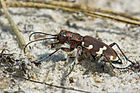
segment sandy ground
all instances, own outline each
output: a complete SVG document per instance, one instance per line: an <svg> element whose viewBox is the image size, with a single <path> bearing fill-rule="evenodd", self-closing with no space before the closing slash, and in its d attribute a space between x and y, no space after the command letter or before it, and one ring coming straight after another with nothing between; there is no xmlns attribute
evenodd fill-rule
<svg viewBox="0 0 140 93"><path fill-rule="evenodd" d="M135 70L134 72L130 70L126 69L112 69L117 74L112 76L112 71L110 68L109 64L103 64L103 62L93 62L85 60L79 62L76 66L73 71L68 77L64 78L68 71L71 65L67 66L67 61L63 61L64 58L67 58L66 52L62 51L57 52L50 60L46 62L42 62L40 66L38 67L28 61L24 55L23 51L20 50L11 29L7 20L2 12L0 16L0 48L4 48L8 49L11 53L15 53L13 58L19 60L14 63L10 66L4 63L1 63L0 68L0 88L1 92L11 93L15 92L16 93L42 93L46 92L47 93L51 92L64 93L72 93L70 92L78 93L73 91L55 88L46 86L42 84L39 84L23 80L24 79L15 78L11 77L8 73L27 77L27 74L23 74L23 70L20 69L21 65L25 63L26 68L26 72L30 75L32 79L53 84L68 87L72 87L78 89L86 90L90 92L109 92L136 93L140 93L140 72ZM60 32L60 30L65 29L69 31L76 32L84 36L89 35L95 37L97 32L99 36L105 44L110 44L114 42L118 43L123 51L124 51L128 58L135 62L140 62L140 46L139 48L140 40L140 26L132 26L117 22L109 20L95 19L87 17L82 14L72 14L68 13L58 10L42 9L24 8L9 8L9 11L14 21L17 25L21 31L21 33L24 38L26 42L29 42L28 38L31 33L40 31L46 33L55 34ZM97 0L87 0L86 2L83 0L77 0L76 3L84 3L90 6L109 9L117 11L126 12L138 17L140 17L140 7L139 9L140 4L139 0ZM31 49L30 48L30 53L33 59L36 59L42 56L48 55L54 51L54 49L50 49L48 45L43 42L37 42L30 45ZM104 65L104 70L102 66L102 65ZM8 51L5 52L9 53Z"/></svg>

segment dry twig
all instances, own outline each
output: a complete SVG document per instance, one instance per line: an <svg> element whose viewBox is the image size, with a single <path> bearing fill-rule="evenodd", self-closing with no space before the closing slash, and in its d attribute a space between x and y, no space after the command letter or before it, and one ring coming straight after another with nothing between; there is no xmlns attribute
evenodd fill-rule
<svg viewBox="0 0 140 93"><path fill-rule="evenodd" d="M4 0L1 0L2 7L4 11L5 15L9 22L12 28L14 33L17 37L17 40L19 44L21 49L23 49L26 44L25 43L25 42L22 37L18 28L15 24L11 17L10 16L6 6Z"/></svg>
<svg viewBox="0 0 140 93"><path fill-rule="evenodd" d="M85 5L81 4L75 4L62 1L49 1L51 2L47 2L45 3L58 6L72 8L79 9L83 11L84 11L88 12L86 11L94 12L100 12L101 13L114 15L119 16L130 19L130 20L139 21L140 21L140 18L138 18L134 16L132 16L128 14L120 12L110 10L101 8L89 7Z"/></svg>
<svg viewBox="0 0 140 93"><path fill-rule="evenodd" d="M6 4L10 6L11 7L24 7L39 8L57 9L59 9L67 12L76 13L81 12L88 16L101 18L106 19L104 18L109 19L125 23L135 25L140 25L140 22L137 20L140 20L140 18L137 18L133 16L128 15L124 13L116 12L114 12L110 10L101 9L97 8L88 7L84 5L72 4L74 3L60 2L60 3L56 1L47 2L47 4L38 3L28 2L18 2L14 1L10 2L11 1L6 1ZM114 16L110 15L112 16L109 15L101 14L102 12L105 13L111 14L118 15L122 17L125 17L123 18L118 18Z"/></svg>
<svg viewBox="0 0 140 93"><path fill-rule="evenodd" d="M13 30L13 32L16 36L16 38L21 49L23 50L25 45L26 45L26 44L21 34L20 33L19 29L18 28L10 16L8 11L4 0L1 0L1 4L4 11L6 17L9 22L11 27ZM27 48L26 50L26 54L28 52ZM28 58L31 58L29 57L31 56L27 55Z"/></svg>
<svg viewBox="0 0 140 93"><path fill-rule="evenodd" d="M42 84L46 85L52 87L50 86L57 88L69 90L80 92L88 93L92 93L90 92L85 90L77 89L74 88L61 86L47 83L46 82L42 82L34 80L28 79L29 78L20 77L15 75L11 75L16 78L20 78L31 82Z"/></svg>

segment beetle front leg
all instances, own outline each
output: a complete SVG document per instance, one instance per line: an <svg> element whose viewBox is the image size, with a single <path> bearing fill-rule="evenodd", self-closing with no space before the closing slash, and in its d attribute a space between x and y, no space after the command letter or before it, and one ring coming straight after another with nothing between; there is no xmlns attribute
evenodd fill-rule
<svg viewBox="0 0 140 93"><path fill-rule="evenodd" d="M57 49L54 51L54 52L47 56L36 62L34 63L40 63L45 60L49 58L59 50L61 49L62 50L68 52L69 50L69 52L73 50L73 49L62 47Z"/></svg>
<svg viewBox="0 0 140 93"><path fill-rule="evenodd" d="M83 48L79 46L77 49L76 53L76 57L75 57L73 62L74 62L70 71L65 77L69 76L73 70L76 64L77 58L79 55L81 51L79 51Z"/></svg>

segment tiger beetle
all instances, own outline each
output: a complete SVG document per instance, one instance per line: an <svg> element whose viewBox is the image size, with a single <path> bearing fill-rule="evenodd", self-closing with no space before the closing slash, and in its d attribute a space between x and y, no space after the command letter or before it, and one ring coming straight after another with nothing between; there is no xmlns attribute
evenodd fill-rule
<svg viewBox="0 0 140 93"><path fill-rule="evenodd" d="M67 44L71 47L67 48L68 47L62 47L58 48L52 53L46 57L45 57L40 60L34 63L40 63L45 60L52 56L54 54L59 50L64 50L62 51L70 52L74 50L75 49L77 49L76 55L75 59L79 56L83 54L83 55L87 56L91 56L95 59L103 56L106 60L107 61L114 67L117 68L123 68L121 69L127 68L134 64L132 61L127 58L117 43L115 43L115 42L109 45L106 44L100 40L97 39L90 36L81 36L80 34L71 32L66 30L61 30L60 33L53 35L54 34L49 34L40 32L36 32L32 33L29 37L29 41L31 37L31 36L36 34L40 34L48 36L52 36L53 37L49 38L38 39L30 42L25 46L24 50L25 52L25 48L30 44L34 42L39 41L51 39L57 40L55 41L57 42L51 44L54 45L62 44L62 45L66 43ZM117 53L112 47L114 46L116 45L124 57L125 58L125 62L119 57ZM74 68L75 64L76 64L74 60L74 63L71 70L70 70L69 74L71 73Z"/></svg>

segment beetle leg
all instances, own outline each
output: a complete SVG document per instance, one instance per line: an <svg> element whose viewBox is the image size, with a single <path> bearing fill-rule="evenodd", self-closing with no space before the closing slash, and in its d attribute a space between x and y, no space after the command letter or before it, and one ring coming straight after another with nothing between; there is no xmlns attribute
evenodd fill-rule
<svg viewBox="0 0 140 93"><path fill-rule="evenodd" d="M108 46L113 47L115 44L121 52L127 61L128 60L129 60L125 55L117 43L113 42L115 43L113 43Z"/></svg>
<svg viewBox="0 0 140 93"><path fill-rule="evenodd" d="M115 44L121 52L125 59L133 64L135 64L130 60L128 59L121 49L118 44L114 42L115 43L113 43L108 46L113 47Z"/></svg>
<svg viewBox="0 0 140 93"><path fill-rule="evenodd" d="M69 76L73 70L76 64L75 60L74 63L70 71L65 77Z"/></svg>
<svg viewBox="0 0 140 93"><path fill-rule="evenodd" d="M77 57L78 57L81 49L80 45L77 50L76 56L74 60L74 63L70 71L65 77L69 76L73 70L76 64Z"/></svg>
<svg viewBox="0 0 140 93"><path fill-rule="evenodd" d="M45 60L49 58L59 50L62 49L64 51L69 52L73 50L74 49L62 47L57 49L54 51L54 52L47 56L36 62L34 63L40 63Z"/></svg>
<svg viewBox="0 0 140 93"><path fill-rule="evenodd" d="M60 50L60 48L54 51L54 52L47 56L36 62L33 63L38 63L36 64L40 63L45 60L49 58L59 50Z"/></svg>

